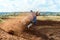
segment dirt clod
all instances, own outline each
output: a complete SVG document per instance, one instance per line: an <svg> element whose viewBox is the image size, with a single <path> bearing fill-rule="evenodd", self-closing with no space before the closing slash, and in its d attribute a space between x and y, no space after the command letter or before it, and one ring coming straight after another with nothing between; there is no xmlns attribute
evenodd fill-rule
<svg viewBox="0 0 60 40"><path fill-rule="evenodd" d="M10 30L8 33L12 35L14 35L14 31Z"/></svg>

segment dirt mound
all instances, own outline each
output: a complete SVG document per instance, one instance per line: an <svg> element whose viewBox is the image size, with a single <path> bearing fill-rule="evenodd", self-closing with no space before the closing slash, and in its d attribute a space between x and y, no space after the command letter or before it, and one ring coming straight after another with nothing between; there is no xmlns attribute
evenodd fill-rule
<svg viewBox="0 0 60 40"><path fill-rule="evenodd" d="M12 33L16 35L17 33L17 35L22 33L25 29L26 28L28 27L26 27L30 21L29 17L27 16L19 16L21 17L9 18L11 19L6 19L5 22L4 21L1 25L0 23L0 28L4 30L9 33L14 32Z"/></svg>

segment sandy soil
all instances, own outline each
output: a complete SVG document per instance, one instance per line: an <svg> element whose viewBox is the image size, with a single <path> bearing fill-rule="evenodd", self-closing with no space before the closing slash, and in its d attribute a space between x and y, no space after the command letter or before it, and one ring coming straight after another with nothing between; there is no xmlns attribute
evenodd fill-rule
<svg viewBox="0 0 60 40"><path fill-rule="evenodd" d="M27 40L29 39L25 39L25 38L12 35L8 34L8 33L1 29L0 30L0 40Z"/></svg>
<svg viewBox="0 0 60 40"><path fill-rule="evenodd" d="M3 40L60 40L60 21L53 21L49 20L51 21L45 20L46 21L38 20L37 19L37 23L33 25L28 29L27 28L22 32L23 33L18 35L12 34L14 32L8 33L4 30L2 29L0 29L1 34L0 32L0 39ZM18 26L16 27L20 26L19 23L20 25L19 19L20 20L22 20L20 19L19 18L18 16L18 18L19 20L18 21L17 20L17 19L13 19L13 18L5 20L4 24L5 22L4 26L2 22L2 26L0 26L1 27L6 26L4 27L5 29L7 25L8 27L15 26L13 27ZM10 25L7 24L11 23L10 24ZM17 30L16 28L15 30ZM12 23L13 23L13 24L12 25ZM13 28L12 27L12 29L13 29Z"/></svg>

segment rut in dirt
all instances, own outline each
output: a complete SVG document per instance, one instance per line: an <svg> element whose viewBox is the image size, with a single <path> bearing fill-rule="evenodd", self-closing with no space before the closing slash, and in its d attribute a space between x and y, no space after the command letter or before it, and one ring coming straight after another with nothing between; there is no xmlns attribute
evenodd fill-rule
<svg viewBox="0 0 60 40"><path fill-rule="evenodd" d="M60 21L48 21L48 20L46 21L37 20L37 22L36 25L32 25L31 28L27 32L37 36L37 37L42 37L43 39L45 39L45 40L54 40L56 38L50 37L51 34L53 34L52 36L57 36L57 35L60 35L59 33L60 33L59 31L60 31ZM40 28L41 26L42 28ZM54 35L55 33L56 35ZM40 28L40 29L39 28ZM59 38L59 37L58 37Z"/></svg>

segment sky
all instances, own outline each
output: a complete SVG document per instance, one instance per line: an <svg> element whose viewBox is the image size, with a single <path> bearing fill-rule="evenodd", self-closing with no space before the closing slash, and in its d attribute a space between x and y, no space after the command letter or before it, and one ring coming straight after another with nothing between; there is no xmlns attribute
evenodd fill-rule
<svg viewBox="0 0 60 40"><path fill-rule="evenodd" d="M0 12L20 12L29 11L31 10L35 11L48 12L60 12L60 0L0 0Z"/></svg>

